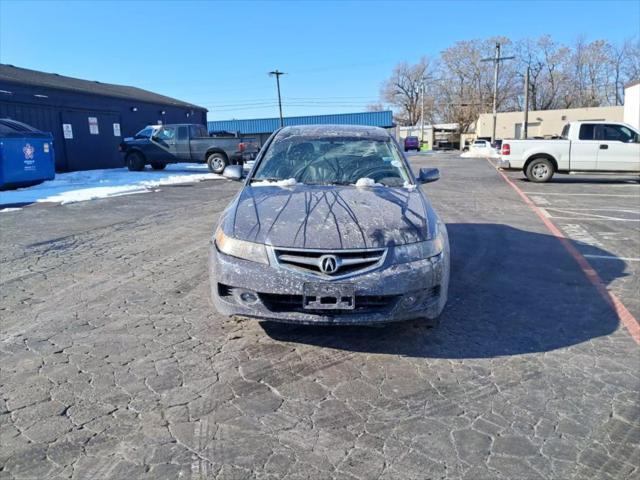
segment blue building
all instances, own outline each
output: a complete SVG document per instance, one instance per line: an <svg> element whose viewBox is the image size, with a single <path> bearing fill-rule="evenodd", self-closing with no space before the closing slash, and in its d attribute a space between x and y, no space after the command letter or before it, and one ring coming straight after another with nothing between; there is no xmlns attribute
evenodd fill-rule
<svg viewBox="0 0 640 480"><path fill-rule="evenodd" d="M202 107L131 86L117 85L81 79L0 64L0 118L8 118L22 122L52 134L55 153L55 166L57 171L68 171L121 167L125 164L117 147L124 137L131 136L149 124L190 123L205 125L207 110Z"/></svg>
<svg viewBox="0 0 640 480"><path fill-rule="evenodd" d="M304 116L284 117L284 126L308 125L331 124L340 124L373 126L385 128L393 128L394 126L392 110L382 111ZM228 132L240 135L256 137L261 144L276 130L280 127L280 118L274 118L211 121L207 124L209 132Z"/></svg>

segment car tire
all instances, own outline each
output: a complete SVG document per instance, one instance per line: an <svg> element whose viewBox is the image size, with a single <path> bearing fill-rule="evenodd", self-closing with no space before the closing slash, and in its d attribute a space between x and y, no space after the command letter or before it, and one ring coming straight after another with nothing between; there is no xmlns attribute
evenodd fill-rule
<svg viewBox="0 0 640 480"><path fill-rule="evenodd" d="M164 163L156 162L152 162L151 165L152 169L155 170L164 170L166 166L166 164Z"/></svg>
<svg viewBox="0 0 640 480"><path fill-rule="evenodd" d="M543 157L539 157L534 159L528 164L524 173L529 181L536 183L544 183L550 181L556 171L552 163L549 159Z"/></svg>
<svg viewBox="0 0 640 480"><path fill-rule="evenodd" d="M145 167L145 159L140 153L136 152L131 152L126 156L125 161L127 167L129 171L134 171L136 172L143 171Z"/></svg>
<svg viewBox="0 0 640 480"><path fill-rule="evenodd" d="M229 163L227 158L224 154L216 152L211 154L207 158L207 164L210 171L217 174L221 174Z"/></svg>

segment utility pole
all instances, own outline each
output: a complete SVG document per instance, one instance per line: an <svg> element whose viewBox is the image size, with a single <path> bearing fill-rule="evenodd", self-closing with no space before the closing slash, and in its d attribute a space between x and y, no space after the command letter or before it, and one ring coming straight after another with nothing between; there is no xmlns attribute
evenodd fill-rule
<svg viewBox="0 0 640 480"><path fill-rule="evenodd" d="M480 60L483 62L494 62L494 77L493 100L493 122L492 131L491 142L494 143L496 139L497 108L497 95L498 89L499 67L501 61L503 61L516 58L514 56L506 57L501 57L500 54L501 50L501 46L498 41L495 48L495 57L491 58L487 58Z"/></svg>
<svg viewBox="0 0 640 480"><path fill-rule="evenodd" d="M268 73L271 76L275 76L276 78L277 87L278 99L279 111L280 125L281 129L284 126L282 109L281 96L280 88L279 77L286 73L278 71L277 69Z"/></svg>
<svg viewBox="0 0 640 480"><path fill-rule="evenodd" d="M422 146L424 142L424 107L425 85L425 81L423 76L421 83L421 138L420 149L422 149Z"/></svg>
<svg viewBox="0 0 640 480"><path fill-rule="evenodd" d="M525 90L524 103L525 101L524 110L523 135L523 139L527 139L528 135L528 121L529 99L529 86L530 68L531 67L527 66L524 86Z"/></svg>

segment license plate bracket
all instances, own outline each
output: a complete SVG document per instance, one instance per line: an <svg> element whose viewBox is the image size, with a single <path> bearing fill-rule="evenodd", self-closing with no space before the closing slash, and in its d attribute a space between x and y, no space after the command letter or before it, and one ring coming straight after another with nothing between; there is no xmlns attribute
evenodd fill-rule
<svg viewBox="0 0 640 480"><path fill-rule="evenodd" d="M355 307L355 289L353 284L315 283L305 283L303 286L303 308L311 310L353 310Z"/></svg>

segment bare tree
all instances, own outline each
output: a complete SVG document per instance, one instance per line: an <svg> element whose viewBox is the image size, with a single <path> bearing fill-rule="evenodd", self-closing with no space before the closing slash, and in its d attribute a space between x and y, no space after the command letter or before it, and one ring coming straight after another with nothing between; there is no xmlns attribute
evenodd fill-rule
<svg viewBox="0 0 640 480"><path fill-rule="evenodd" d="M427 77L430 70L430 62L426 57L422 57L418 63L413 65L403 62L399 63L394 69L390 78L385 81L381 88L381 97L383 101L393 106L395 111L396 121L403 125L414 125L418 123L420 119L421 109L421 84Z"/></svg>
<svg viewBox="0 0 640 480"><path fill-rule="evenodd" d="M481 60L493 56L496 42L500 42L506 55L511 47L511 43L507 38L498 37L484 40L464 41L458 42L441 53L441 60L439 73L438 108L439 117L444 121L458 123L462 132L466 132L475 121L480 113L487 111L491 108L493 93L493 64ZM503 62L499 79L497 103L498 110L510 110L516 106L517 98L516 90L518 83L516 70L512 64Z"/></svg>
<svg viewBox="0 0 640 480"><path fill-rule="evenodd" d="M366 106L366 111L369 112L377 112L386 110L386 107L381 103L380 102L376 103L370 104Z"/></svg>
<svg viewBox="0 0 640 480"><path fill-rule="evenodd" d="M624 64L622 68L623 76L626 80L626 82L640 80L640 36L628 39L624 44L623 48L625 53L624 59Z"/></svg>
<svg viewBox="0 0 640 480"><path fill-rule="evenodd" d="M615 95L610 94L613 90L610 79L610 72L612 63L610 57L610 49L608 43L603 40L598 40L588 43L583 38L579 38L574 46L571 58L571 71L573 75L569 80L576 87L568 92L566 107L594 107L611 104L611 100Z"/></svg>
<svg viewBox="0 0 640 480"><path fill-rule="evenodd" d="M588 41L583 37L579 38L570 46L558 44L548 35L535 39L525 39L513 44L509 39L500 37L458 42L443 51L437 60L429 60L423 57L417 64L400 63L394 69L390 78L385 81L381 89L381 101L394 107L398 124L414 125L420 121L420 84L425 81L425 121L435 121L459 123L461 133L468 131L480 114L491 111L493 84L493 64L481 60L493 56L496 41L501 43L504 55L515 54L516 62L502 62L498 88L497 106L499 111L515 111L523 108L523 84L526 68L530 67L530 109L537 110L622 105L625 85L631 81L640 79L640 39L635 37L619 45L603 40Z"/></svg>
<svg viewBox="0 0 640 480"><path fill-rule="evenodd" d="M560 107L566 94L565 87L569 75L567 71L569 63L570 53L569 48L557 44L547 35L535 40L528 39L520 42L517 47L518 69L523 76L526 71L526 67L530 67L530 78L529 82L530 92L530 109L535 110L544 110Z"/></svg>

